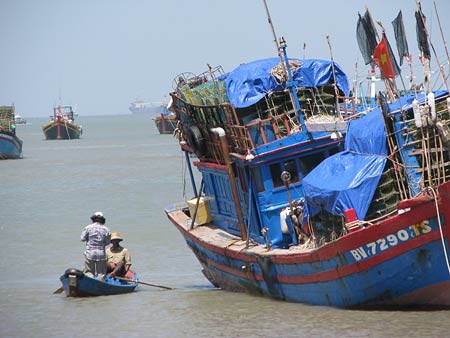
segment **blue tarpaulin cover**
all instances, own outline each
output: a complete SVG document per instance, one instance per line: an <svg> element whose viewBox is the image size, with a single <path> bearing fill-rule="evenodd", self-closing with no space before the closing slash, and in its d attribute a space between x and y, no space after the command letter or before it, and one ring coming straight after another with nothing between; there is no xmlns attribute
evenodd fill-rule
<svg viewBox="0 0 450 338"><path fill-rule="evenodd" d="M386 139L383 116L379 108L372 110L366 117L352 121L349 126L345 142L345 151L336 154L326 159L306 176L302 182L309 211L312 215L323 209L334 215L344 215L344 210L354 208L359 219L364 220L385 165L387 152Z"/></svg>
<svg viewBox="0 0 450 338"><path fill-rule="evenodd" d="M230 101L235 107L240 108L248 107L256 103L264 97L269 92L283 89L286 84L280 85L270 73L271 69L280 63L280 58L269 58L255 61L241 65L227 74L226 85L227 94ZM322 86L333 82L333 74L331 61L312 59L303 60L295 59L288 59L299 61L302 66L293 72L293 80L298 82L298 86L305 87L313 87ZM338 64L334 63L334 69L338 88L347 96L349 92L348 81L347 77Z"/></svg>

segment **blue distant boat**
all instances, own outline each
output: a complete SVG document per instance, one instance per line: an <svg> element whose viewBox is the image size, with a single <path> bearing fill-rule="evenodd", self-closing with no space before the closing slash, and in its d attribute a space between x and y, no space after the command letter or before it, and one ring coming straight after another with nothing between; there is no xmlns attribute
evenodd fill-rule
<svg viewBox="0 0 450 338"><path fill-rule="evenodd" d="M118 279L116 278L112 278L107 275L103 281L86 275L80 270L71 268L65 271L65 273L60 277L66 296L71 297L87 297L91 296L114 295L133 292L139 283L138 280L137 274L133 272L129 272L125 278Z"/></svg>
<svg viewBox="0 0 450 338"><path fill-rule="evenodd" d="M15 110L15 106L1 106L0 109L0 159L17 159L22 158L22 148L23 142L16 134Z"/></svg>

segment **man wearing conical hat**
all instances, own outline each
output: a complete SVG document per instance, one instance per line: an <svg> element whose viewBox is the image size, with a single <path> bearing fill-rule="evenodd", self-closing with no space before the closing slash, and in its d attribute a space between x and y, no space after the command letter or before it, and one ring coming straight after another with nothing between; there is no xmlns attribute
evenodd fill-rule
<svg viewBox="0 0 450 338"><path fill-rule="evenodd" d="M128 249L122 247L119 243L123 240L119 232L113 232L111 235L111 240L112 246L106 249L107 265L107 270L110 274L110 277L122 277L126 275L130 268L131 264L131 258Z"/></svg>

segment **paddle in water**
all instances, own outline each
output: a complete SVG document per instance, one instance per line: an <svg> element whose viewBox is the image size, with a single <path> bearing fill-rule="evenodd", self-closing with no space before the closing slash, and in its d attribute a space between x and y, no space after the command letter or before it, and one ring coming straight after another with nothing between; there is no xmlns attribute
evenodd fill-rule
<svg viewBox="0 0 450 338"><path fill-rule="evenodd" d="M65 290L63 289L65 288L61 287L59 288L52 293L55 294L59 294L63 292Z"/></svg>
<svg viewBox="0 0 450 338"><path fill-rule="evenodd" d="M150 286L155 287L161 288L167 290L174 290L176 289L171 287L160 285L154 284L146 282L138 281L140 280L135 280L128 278L120 277L116 276L113 278L120 280L135 283L137 283Z"/></svg>

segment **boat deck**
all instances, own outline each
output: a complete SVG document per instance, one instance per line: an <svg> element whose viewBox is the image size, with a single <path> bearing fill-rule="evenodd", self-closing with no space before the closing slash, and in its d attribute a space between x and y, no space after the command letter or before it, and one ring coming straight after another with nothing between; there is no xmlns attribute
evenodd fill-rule
<svg viewBox="0 0 450 338"><path fill-rule="evenodd" d="M250 255L279 255L306 254L316 250L306 245L308 244L292 246L287 249L282 249L274 248L268 249L250 240L247 247L247 241L243 240L239 237L229 233L219 228L212 222L201 225L194 224L194 226L191 230L192 219L183 211L183 204L178 204L174 209L166 209L166 212L169 218L179 229L185 236L198 239L204 244L213 247L218 247L230 254L230 252L243 253ZM184 207L187 207L186 203Z"/></svg>

